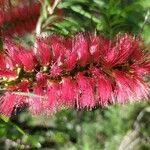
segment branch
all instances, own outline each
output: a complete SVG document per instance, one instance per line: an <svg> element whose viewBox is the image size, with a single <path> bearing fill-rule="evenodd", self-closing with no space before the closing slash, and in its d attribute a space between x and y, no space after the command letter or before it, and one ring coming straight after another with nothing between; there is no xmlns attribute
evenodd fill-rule
<svg viewBox="0 0 150 150"><path fill-rule="evenodd" d="M49 4L47 11L48 9L49 14L52 15L53 14L55 9L61 0L55 0L53 5L51 7Z"/></svg>
<svg viewBox="0 0 150 150"><path fill-rule="evenodd" d="M39 18L39 19L36 26L36 36L40 36L42 27L42 24L44 20L45 19L43 15L42 14ZM55 9L61 0L55 0L52 6L50 4L47 9L47 10L50 16L51 15L53 14Z"/></svg>
<svg viewBox="0 0 150 150"><path fill-rule="evenodd" d="M147 24L150 16L150 7L147 11L144 22L139 33L142 33L146 24Z"/></svg>
<svg viewBox="0 0 150 150"><path fill-rule="evenodd" d="M139 143L140 139L140 135L141 125L142 119L146 113L150 113L150 107L148 107L144 108L143 110L141 110L136 119L133 126L133 130L129 130L125 136L124 137L120 145L119 146L118 150L125 150L123 149L129 150L134 149L135 146Z"/></svg>

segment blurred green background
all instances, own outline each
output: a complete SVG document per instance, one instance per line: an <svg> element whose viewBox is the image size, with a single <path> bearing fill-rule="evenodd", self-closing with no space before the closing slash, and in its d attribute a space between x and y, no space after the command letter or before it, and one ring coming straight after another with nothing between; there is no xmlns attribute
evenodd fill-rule
<svg viewBox="0 0 150 150"><path fill-rule="evenodd" d="M86 110L79 111L75 110L63 110L51 116L33 116L25 109L16 111L14 115L9 119L3 116L0 119L0 150L18 149L30 149L53 150L150 150L150 101L142 101L137 103L130 103L123 105L115 105L104 108L99 108L90 111ZM96 32L108 37L111 38L116 34L120 32L128 32L136 35L141 32L144 41L148 48L150 47L150 18L144 23L145 17L150 6L150 0L62 0L58 7L64 11L64 20L53 21L54 16L46 16L43 8L41 15L45 17L45 21L43 27L44 32L62 34L66 36L70 35L76 32ZM29 35L27 35L22 39L26 42L30 41ZM50 22L54 26L47 26Z"/></svg>

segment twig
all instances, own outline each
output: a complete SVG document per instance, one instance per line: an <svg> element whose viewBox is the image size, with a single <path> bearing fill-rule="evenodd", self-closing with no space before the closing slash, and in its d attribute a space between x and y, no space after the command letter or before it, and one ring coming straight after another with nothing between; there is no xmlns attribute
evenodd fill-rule
<svg viewBox="0 0 150 150"><path fill-rule="evenodd" d="M134 123L133 128L134 128L133 130L129 130L125 136L124 137L120 145L119 146L118 150L132 150L135 145L137 145L139 143L140 139L139 135L140 137L141 123L142 119L145 114L145 113L149 113L149 109L150 109L149 107L147 107L145 108L141 111L140 112L137 117Z"/></svg>
<svg viewBox="0 0 150 150"><path fill-rule="evenodd" d="M147 11L144 22L140 30L139 34L143 32L145 26L148 22L150 15L150 7Z"/></svg>
<svg viewBox="0 0 150 150"><path fill-rule="evenodd" d="M42 16L41 15L37 23L36 28L36 36L40 36L41 32L42 24L44 20L44 17ZM51 15L53 14L55 9L61 0L55 0L52 6L50 4L47 9L47 10L50 16Z"/></svg>
<svg viewBox="0 0 150 150"><path fill-rule="evenodd" d="M36 37L39 37L41 35L42 25L45 19L43 15L41 15L38 20L36 27ZM50 16L51 15L53 14L55 9L61 0L55 0L52 6L50 4L47 9L47 10ZM37 52L37 46L35 42L34 48L35 46L34 51L35 55Z"/></svg>
<svg viewBox="0 0 150 150"><path fill-rule="evenodd" d="M47 9L50 15L52 15L53 14L56 7L59 3L61 0L55 0L53 5L51 6L49 5L48 9Z"/></svg>

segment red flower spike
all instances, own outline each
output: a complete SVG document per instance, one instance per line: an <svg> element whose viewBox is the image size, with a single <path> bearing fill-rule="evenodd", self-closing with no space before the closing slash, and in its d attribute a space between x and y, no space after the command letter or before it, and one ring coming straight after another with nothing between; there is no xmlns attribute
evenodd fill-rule
<svg viewBox="0 0 150 150"><path fill-rule="evenodd" d="M100 54L101 54L100 50L99 37L94 35L91 35L90 38L90 52L92 56L94 62L100 61L99 60L101 56Z"/></svg>
<svg viewBox="0 0 150 150"><path fill-rule="evenodd" d="M68 55L68 59L67 57L66 62L65 67L66 65L66 70L70 71L74 69L76 65L77 55L76 51L72 51L74 52L70 52Z"/></svg>
<svg viewBox="0 0 150 150"><path fill-rule="evenodd" d="M40 12L41 6L39 2L36 2L32 1L32 5L30 5L29 1L25 0L26 1L22 0L17 3L14 4L16 5L15 7L12 3L11 5L11 9L10 10L10 5L7 4L7 1L6 1L0 6L0 25L3 26L4 26L3 34L5 35L9 35L14 34L14 33L18 35L23 34L27 32L31 32L34 28L35 30L36 23L40 14ZM5 29L5 25L6 23L10 25L8 26ZM1 11L1 8L5 8L6 9L2 9Z"/></svg>
<svg viewBox="0 0 150 150"><path fill-rule="evenodd" d="M78 98L79 108L93 108L95 105L94 93L94 89L92 81L92 79L83 75L84 74L80 73L76 76L76 80L78 85L79 90L78 88Z"/></svg>
<svg viewBox="0 0 150 150"><path fill-rule="evenodd" d="M17 86L18 91L23 92L29 92L29 81L27 80L22 80L21 83L20 82Z"/></svg>
<svg viewBox="0 0 150 150"><path fill-rule="evenodd" d="M8 70L4 69L6 70L0 70L0 77L12 78L16 78L17 76L17 75L16 71Z"/></svg>
<svg viewBox="0 0 150 150"><path fill-rule="evenodd" d="M140 38L134 38L136 37L132 38L132 47L133 51L131 55L131 59L134 61L139 61L144 57L144 53L142 52L140 44L141 44L141 42Z"/></svg>
<svg viewBox="0 0 150 150"><path fill-rule="evenodd" d="M19 65L20 67L21 63L21 62L19 58L19 53L23 51L24 49L22 46L15 44L8 38L6 40L5 38L4 45L4 46L7 51L8 52L6 52L8 56L12 62L13 65L16 66L14 65Z"/></svg>
<svg viewBox="0 0 150 150"><path fill-rule="evenodd" d="M112 48L111 47L109 51L104 58L105 59L105 63L103 64L106 64L107 68L108 66L109 68L114 66L116 62L117 61L118 61L119 52L117 48L115 47Z"/></svg>
<svg viewBox="0 0 150 150"><path fill-rule="evenodd" d="M75 105L75 103L77 99L77 86L74 80L70 78L64 78L62 79L61 88L61 95L60 100L61 98L61 104L67 107L74 107Z"/></svg>
<svg viewBox="0 0 150 150"><path fill-rule="evenodd" d="M3 95L0 99L0 114L7 116L10 116L12 113L14 109L15 103L16 98L15 95L12 94L8 92L6 92L5 95Z"/></svg>
<svg viewBox="0 0 150 150"><path fill-rule="evenodd" d="M17 19L17 21L21 21L31 17L39 15L40 9L40 3L34 3L31 5L29 6L26 2L26 5L20 6L18 5L17 7L13 7L11 10L9 9L0 13L1 18L2 18L4 19L0 21L1 25L5 23L6 22L15 22Z"/></svg>
<svg viewBox="0 0 150 150"><path fill-rule="evenodd" d="M3 53L0 53L0 63L1 61L0 66L1 69L5 69L6 67L6 62L5 57Z"/></svg>
<svg viewBox="0 0 150 150"><path fill-rule="evenodd" d="M46 74L41 73L43 72L38 72L36 75L36 81L37 85L41 87L46 86L47 82L47 79Z"/></svg>
<svg viewBox="0 0 150 150"><path fill-rule="evenodd" d="M61 66L60 67L58 63L54 63L51 67L50 72L50 76L52 77L56 77L61 75L62 71Z"/></svg>
<svg viewBox="0 0 150 150"><path fill-rule="evenodd" d="M88 42L87 38L82 34L80 34L75 37L75 41L74 48L77 53L79 62L80 62L80 65L83 66L87 65L88 62L90 57L89 49Z"/></svg>
<svg viewBox="0 0 150 150"><path fill-rule="evenodd" d="M33 31L35 29L37 22L37 18L32 18L29 20L27 21L29 22L23 21L12 24L8 29L5 30L7 31L4 31L5 36L9 36L15 34L13 35L22 36L26 33L29 33Z"/></svg>
<svg viewBox="0 0 150 150"><path fill-rule="evenodd" d="M38 52L39 60L41 64L46 66L50 64L51 55L50 52L50 46L49 48L48 43L47 45L44 41L44 39L37 39L37 42L36 43Z"/></svg>
<svg viewBox="0 0 150 150"><path fill-rule="evenodd" d="M119 103L124 103L128 101L126 100L128 100L132 101L134 98L134 90L131 88L129 87L133 87L133 82L130 82L132 81L128 78L127 77L125 73L123 72L118 71L114 73L115 75L116 85L116 89L115 89L117 100Z"/></svg>
<svg viewBox="0 0 150 150"><path fill-rule="evenodd" d="M125 103L131 101L140 101L149 99L150 95L150 87L149 83L146 83L147 77L150 73L150 63L149 59L150 57L149 52L146 51L139 39L126 34L117 36L114 40L108 40L100 36L91 34L83 34L81 33L73 37L66 39L57 35L52 35L46 39L37 39L37 53L36 54L17 44L12 43L10 39L5 40L4 46L6 50L1 56L0 59L2 63L0 67L0 75L10 78L11 73L16 72L18 73L13 76L19 77L13 80L15 84L15 80L18 84L6 86L6 81L1 78L2 87L11 92L11 93L24 92L28 92L32 90L35 95L35 97L17 95L14 106L19 107L28 103L31 111L35 114L38 113L43 113L50 114L64 107L68 108L71 107L76 107L79 109L89 108L91 109L98 105L103 106L113 103ZM24 83L23 80L28 81L28 83ZM48 51L50 47L52 51ZM42 66L46 64L46 67ZM18 83L18 79L21 81Z"/></svg>
<svg viewBox="0 0 150 150"><path fill-rule="evenodd" d="M129 72L134 72L135 74L139 76L148 75L150 74L150 63L145 63L143 64L142 64L138 65L140 64L135 64L131 65L131 71Z"/></svg>
<svg viewBox="0 0 150 150"><path fill-rule="evenodd" d="M34 69L34 56L32 51L31 51L25 50L27 51L23 51L18 54L19 59L21 62L25 70L30 72L31 71Z"/></svg>
<svg viewBox="0 0 150 150"><path fill-rule="evenodd" d="M59 59L60 61L60 62L64 60L64 54L65 52L63 43L64 39L55 35L54 35L50 37L49 40L52 50L53 54L53 60L55 61Z"/></svg>
<svg viewBox="0 0 150 150"><path fill-rule="evenodd" d="M117 88L116 92L117 99L119 103L124 103L129 100L132 101L146 99L148 99L150 90L149 87L150 89L149 85L145 84L142 79L141 79L138 77L134 75L126 74L122 72L118 71L119 72L115 72L116 84L117 84L116 88Z"/></svg>
<svg viewBox="0 0 150 150"><path fill-rule="evenodd" d="M117 57L115 58L117 59L114 65L116 65L121 64L125 62L133 52L134 51L133 46L133 42L131 37L127 34L126 34L123 36L117 37L116 43L115 48L116 46L116 51L117 51L119 52Z"/></svg>
<svg viewBox="0 0 150 150"><path fill-rule="evenodd" d="M58 106L61 105L61 100L60 102L59 99L60 101L60 87L59 83L58 83L50 82L52 83L48 83L47 92L47 101L45 101L44 105L44 109L46 113L50 113L50 114L55 112ZM58 105L58 101L59 101L59 104Z"/></svg>
<svg viewBox="0 0 150 150"><path fill-rule="evenodd" d="M7 55L2 52L0 52L0 63L1 61L0 65L0 69L3 70L8 69L12 69L13 68L13 64L11 60Z"/></svg>
<svg viewBox="0 0 150 150"><path fill-rule="evenodd" d="M113 43L109 40L104 38L105 37L99 36L99 44L101 56L101 58L105 63L105 61L104 57L108 54L111 48L111 43Z"/></svg>
<svg viewBox="0 0 150 150"><path fill-rule="evenodd" d="M74 39L70 38L72 39L67 39L64 43L66 50L65 55L66 53L65 58L65 66L66 70L70 71L74 69L76 65L77 61L77 52L75 48L74 49L74 45L73 42L74 44Z"/></svg>
<svg viewBox="0 0 150 150"><path fill-rule="evenodd" d="M31 97L28 98L28 100L29 110L34 114L40 114L42 111L43 107L43 103L44 99L40 98L40 96L43 96L43 92L42 88L36 85L33 87L33 94L35 94L35 96Z"/></svg>
<svg viewBox="0 0 150 150"><path fill-rule="evenodd" d="M28 80L23 80L17 85L9 85L8 88L9 91L17 91L18 93L16 93L14 92L15 98L16 96L15 105L17 107L21 107L27 104L27 97L21 94L21 93L25 92L25 93L29 92L29 84ZM19 93L20 92L20 95Z"/></svg>
<svg viewBox="0 0 150 150"><path fill-rule="evenodd" d="M149 99L150 97L150 84L146 84L143 80L143 79L136 76L135 77L134 76L135 80L132 80L134 84L133 88L135 97L134 102L136 100L140 101L141 100Z"/></svg>
<svg viewBox="0 0 150 150"><path fill-rule="evenodd" d="M112 89L112 85L110 79L109 79L103 75L101 71L100 70L96 68L92 68L91 71L92 75L94 79L96 90L96 100L99 104L101 106L107 106L111 101L112 103L114 98L112 96L113 91Z"/></svg>

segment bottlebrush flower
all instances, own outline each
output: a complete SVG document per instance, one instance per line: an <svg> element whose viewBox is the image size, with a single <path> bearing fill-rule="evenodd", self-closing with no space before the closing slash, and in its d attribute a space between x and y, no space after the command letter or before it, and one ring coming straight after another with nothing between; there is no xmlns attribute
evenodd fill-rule
<svg viewBox="0 0 150 150"><path fill-rule="evenodd" d="M6 49L6 53L9 58L11 61L13 66L17 66L15 65L20 66L21 66L21 62L19 58L19 53L21 53L24 49L25 48L21 46L12 42L11 39L7 38L4 40L5 45L4 43L4 48Z"/></svg>
<svg viewBox="0 0 150 150"><path fill-rule="evenodd" d="M91 35L90 38L90 45L89 49L92 56L93 61L95 62L99 61L101 55L99 54L101 54L100 49L100 45L99 40L100 40L98 36Z"/></svg>
<svg viewBox="0 0 150 150"><path fill-rule="evenodd" d="M34 68L34 58L33 51L27 50L25 51L19 52L18 57L22 64L22 65L26 71L32 71Z"/></svg>
<svg viewBox="0 0 150 150"><path fill-rule="evenodd" d="M61 104L60 97L60 87L59 83L55 82L48 82L47 89L47 99L44 103L44 107L43 105L44 111L46 113L52 113L56 111L59 105L62 106ZM57 103L60 101L60 104Z"/></svg>
<svg viewBox="0 0 150 150"><path fill-rule="evenodd" d="M73 46L75 50L77 53L78 57L78 61L79 61L81 66L83 66L87 65L88 62L90 57L89 46L88 48L89 44L88 46L88 41L86 37L87 36L82 35L84 34L80 34L76 36L75 37L75 42L74 46Z"/></svg>
<svg viewBox="0 0 150 150"><path fill-rule="evenodd" d="M6 67L6 59L3 53L0 53L0 63L1 61L0 66L1 69L5 69Z"/></svg>
<svg viewBox="0 0 150 150"><path fill-rule="evenodd" d="M8 92L6 92L0 99L0 114L1 114L5 115L10 116L12 112L14 109L15 103L15 99L16 99L15 95L12 94Z"/></svg>
<svg viewBox="0 0 150 150"><path fill-rule="evenodd" d="M62 71L61 67L59 65L57 61L56 63L54 63L51 67L50 72L50 76L53 77L57 77L61 75Z"/></svg>
<svg viewBox="0 0 150 150"><path fill-rule="evenodd" d="M62 80L61 86L60 84L61 88L61 95L60 99L63 106L70 107L74 107L78 97L76 96L78 96L77 93L77 83L75 82L76 81L68 77L64 78Z"/></svg>
<svg viewBox="0 0 150 150"><path fill-rule="evenodd" d="M116 90L117 94L116 92L117 99L119 103L125 103L125 102L130 100L131 101L139 100L144 99L148 99L149 93L150 91L149 86L144 83L143 80L135 75L129 74L124 74L126 73L119 71L117 71L113 74L115 74L116 82Z"/></svg>
<svg viewBox="0 0 150 150"><path fill-rule="evenodd" d="M37 114L41 113L41 112L43 108L43 102L41 101L43 101L41 97L39 97L43 95L43 92L42 88L36 85L33 87L33 94L35 94L35 96L28 99L29 109L33 114Z"/></svg>
<svg viewBox="0 0 150 150"><path fill-rule="evenodd" d="M13 80L14 81L9 83L9 75L7 80L0 80L2 87L11 93L22 92L33 92L32 97L30 94L24 95L22 101L28 105L31 112L35 114L42 113L50 114L64 107L69 108L86 109L84 108L91 109L99 106L103 107L116 103L123 103L135 101L148 100L150 96L150 86L149 82L146 82L145 77L150 75L150 55L144 46L140 38L129 35L128 34L118 35L113 40L106 39L100 35L86 34L80 33L74 36L65 38L57 35L51 35L50 37L46 38L37 39L36 43L37 45L37 52L36 54L19 45L15 44L8 40L5 40L4 48L6 49L1 60L5 60L6 55L12 62L12 67L5 67L5 64L0 66L0 71L16 71L18 77ZM2 96L2 105L0 113L9 114L6 110L5 112L3 105L8 102L13 104L12 100L8 101ZM21 84L22 79L28 81L27 87L25 85L25 90L17 85ZM15 105L11 105L12 106L17 107L19 102L15 100Z"/></svg>
<svg viewBox="0 0 150 150"><path fill-rule="evenodd" d="M3 41L5 41L4 47L6 48L6 53L8 57L11 60L9 61L13 63L12 64L15 68L15 66L20 67L25 67L23 68L27 71L32 71L32 70L34 67L35 60L34 56L33 51L26 48L18 44L16 44L13 42L9 40L11 39L7 38Z"/></svg>
<svg viewBox="0 0 150 150"><path fill-rule="evenodd" d="M13 91L24 92L29 92L29 81L24 79L22 80L20 80L22 81L18 84L13 85L8 87L8 90L12 91L13 89Z"/></svg>
<svg viewBox="0 0 150 150"><path fill-rule="evenodd" d="M0 70L0 77L12 78L16 78L17 76L17 75L16 71L8 70L4 69L6 70Z"/></svg>
<svg viewBox="0 0 150 150"><path fill-rule="evenodd" d="M64 41L65 53L65 62L64 62L66 70L68 70L69 71L74 69L76 65L77 55L76 49L74 47L74 39L70 38L69 38Z"/></svg>
<svg viewBox="0 0 150 150"><path fill-rule="evenodd" d="M20 3L19 2L17 6L13 6L11 3L11 6L8 6L12 8L10 9L11 8L4 9L4 10L0 12L0 16L1 20L0 24L2 25L6 22L22 21L23 20L27 18L29 18L34 15L33 14L36 16L38 14L39 14L40 7L39 3L35 3L35 2L31 5L27 2L23 5ZM3 5L5 5L4 3ZM2 5L1 7L3 7Z"/></svg>
<svg viewBox="0 0 150 150"><path fill-rule="evenodd" d="M41 6L39 2L36 2L32 0L30 2L26 0L22 0L16 3L15 2L15 6L11 3L6 2L8 1L3 2L3 3L0 7L0 26L3 26L3 34L5 35L18 34L18 35L23 34L27 32L31 32L35 27L37 21L40 14L40 12Z"/></svg>
<svg viewBox="0 0 150 150"><path fill-rule="evenodd" d="M93 108L95 106L94 91L94 84L92 82L92 78L88 77L86 77L83 73L79 73L76 77L76 79L78 86L78 97L77 102L79 106L79 108Z"/></svg>
<svg viewBox="0 0 150 150"><path fill-rule="evenodd" d="M15 1L15 3L9 0L4 0L1 2L0 0L0 25L2 28L2 34L5 36L11 36L15 34L15 35L20 36L24 35L25 33L29 33L33 31L36 27L36 25L40 16L40 12L41 8L42 7L40 2L36 0L23 0ZM59 16L56 18L55 17L55 21L62 20L63 12L61 9L57 9L55 10L57 11L53 12ZM50 26L52 26L51 23Z"/></svg>
<svg viewBox="0 0 150 150"><path fill-rule="evenodd" d="M63 40L65 40L63 38L55 35L52 35L49 39L50 44L52 49L53 57L54 61L58 60L62 61L64 58L65 48L63 44Z"/></svg>
<svg viewBox="0 0 150 150"><path fill-rule="evenodd" d="M148 74L150 74L150 63L147 62L143 64L135 64L131 65L131 73L133 68L133 72L135 72L138 76L142 76Z"/></svg>
<svg viewBox="0 0 150 150"><path fill-rule="evenodd" d="M37 22L37 18L30 18L30 19L23 21L18 21L12 24L3 31L3 34L6 36L15 35L13 34L18 35L20 36L26 34L24 33L29 33L33 31L35 29Z"/></svg>
<svg viewBox="0 0 150 150"><path fill-rule="evenodd" d="M37 55L39 56L39 60L41 64L46 66L49 65L51 57L51 53L50 46L41 39L37 39L36 44L38 50L38 54Z"/></svg>
<svg viewBox="0 0 150 150"><path fill-rule="evenodd" d="M92 75L94 80L96 92L95 98L96 96L96 101L99 105L103 106L107 106L109 103L113 102L113 96L112 92L113 92L112 86L112 82L111 81L107 76L108 75L103 74L105 73L101 71L97 68L92 67L91 70Z"/></svg>
<svg viewBox="0 0 150 150"><path fill-rule="evenodd" d="M47 82L47 78L46 74L42 73L43 72L38 72L36 75L36 80L37 86L44 87L42 86L46 86Z"/></svg>

